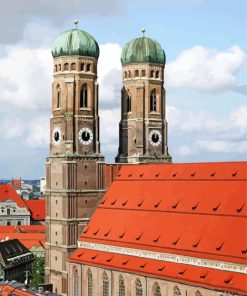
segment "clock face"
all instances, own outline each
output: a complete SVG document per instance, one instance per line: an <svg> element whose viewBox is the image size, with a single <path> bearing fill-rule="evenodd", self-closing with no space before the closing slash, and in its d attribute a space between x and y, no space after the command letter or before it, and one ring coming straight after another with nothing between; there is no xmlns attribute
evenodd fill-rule
<svg viewBox="0 0 247 296"><path fill-rule="evenodd" d="M58 145L60 143L61 139L61 132L59 128L57 126L55 129L54 127L53 134L53 141L55 145Z"/></svg>
<svg viewBox="0 0 247 296"><path fill-rule="evenodd" d="M78 138L79 138L80 143L84 145L88 145L92 142L93 138L93 134L91 130L88 128L82 128L79 132Z"/></svg>
<svg viewBox="0 0 247 296"><path fill-rule="evenodd" d="M161 131L156 130L152 130L149 135L149 140L151 144L151 145L155 146L159 146L161 144L162 136L160 132Z"/></svg>

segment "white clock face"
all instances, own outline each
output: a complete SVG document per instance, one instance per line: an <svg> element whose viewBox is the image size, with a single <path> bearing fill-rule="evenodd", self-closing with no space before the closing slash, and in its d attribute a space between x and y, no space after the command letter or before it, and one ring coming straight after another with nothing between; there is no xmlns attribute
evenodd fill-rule
<svg viewBox="0 0 247 296"><path fill-rule="evenodd" d="M155 146L159 146L161 144L162 136L160 132L161 131L156 130L152 130L149 135L149 140L151 145Z"/></svg>
<svg viewBox="0 0 247 296"><path fill-rule="evenodd" d="M61 132L59 128L57 127L55 127L53 131L53 141L55 145L59 145L59 144L61 140Z"/></svg>
<svg viewBox="0 0 247 296"><path fill-rule="evenodd" d="M93 139L93 135L92 131L88 128L82 128L79 132L78 137L81 144L85 145L89 145L92 141Z"/></svg>

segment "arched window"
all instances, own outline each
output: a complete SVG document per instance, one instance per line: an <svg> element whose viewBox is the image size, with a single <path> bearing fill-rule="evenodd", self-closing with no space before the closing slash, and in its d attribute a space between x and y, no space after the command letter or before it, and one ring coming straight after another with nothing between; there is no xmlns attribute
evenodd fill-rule
<svg viewBox="0 0 247 296"><path fill-rule="evenodd" d="M18 221L17 225L21 225L21 221Z"/></svg>
<svg viewBox="0 0 247 296"><path fill-rule="evenodd" d="M180 296L181 294L181 293L180 289L176 286L173 288L174 292L174 296Z"/></svg>
<svg viewBox="0 0 247 296"><path fill-rule="evenodd" d="M154 72L155 71L151 70L150 75L150 77L154 77Z"/></svg>
<svg viewBox="0 0 247 296"><path fill-rule="evenodd" d="M91 64L87 64L87 71L88 73L91 69Z"/></svg>
<svg viewBox="0 0 247 296"><path fill-rule="evenodd" d="M58 65L58 70L61 71L61 64Z"/></svg>
<svg viewBox="0 0 247 296"><path fill-rule="evenodd" d="M10 209L7 209L7 215L10 215Z"/></svg>
<svg viewBox="0 0 247 296"><path fill-rule="evenodd" d="M122 276L123 275L120 275L119 280L119 296L125 296L125 287L124 280Z"/></svg>
<svg viewBox="0 0 247 296"><path fill-rule="evenodd" d="M129 69L128 73L128 77L131 78L131 71Z"/></svg>
<svg viewBox="0 0 247 296"><path fill-rule="evenodd" d="M74 279L73 277L74 283L73 281L74 285L74 294L72 295L77 296L78 296L78 271L76 270L74 270L74 276L73 274Z"/></svg>
<svg viewBox="0 0 247 296"><path fill-rule="evenodd" d="M143 70L142 70L141 74L142 72L142 77L145 77L146 76L146 72L147 71Z"/></svg>
<svg viewBox="0 0 247 296"><path fill-rule="evenodd" d="M80 108L86 108L88 105L87 87L87 86L88 85L84 84L81 89L80 94Z"/></svg>
<svg viewBox="0 0 247 296"><path fill-rule="evenodd" d="M73 63L71 65L71 70L76 70L76 65L77 64Z"/></svg>
<svg viewBox="0 0 247 296"><path fill-rule="evenodd" d="M10 226L11 224L12 223L8 221L7 224L7 226Z"/></svg>
<svg viewBox="0 0 247 296"><path fill-rule="evenodd" d="M135 70L135 77L139 77L139 70Z"/></svg>
<svg viewBox="0 0 247 296"><path fill-rule="evenodd" d="M136 295L137 296L142 296L143 294L142 284L141 283L139 279L137 279L135 283Z"/></svg>
<svg viewBox="0 0 247 296"><path fill-rule="evenodd" d="M154 88L151 92L150 97L150 112L155 111L157 111L157 104L156 95L156 91Z"/></svg>
<svg viewBox="0 0 247 296"><path fill-rule="evenodd" d="M84 71L84 63L81 63L80 66L80 70L83 71Z"/></svg>
<svg viewBox="0 0 247 296"><path fill-rule="evenodd" d="M104 272L103 275L103 296L109 296L109 282L107 274Z"/></svg>
<svg viewBox="0 0 247 296"><path fill-rule="evenodd" d="M155 284L154 282L153 289L153 296L161 296L161 292L159 284L156 282Z"/></svg>
<svg viewBox="0 0 247 296"><path fill-rule="evenodd" d="M64 70L68 70L69 69L69 65L70 64L66 63L64 65Z"/></svg>
<svg viewBox="0 0 247 296"><path fill-rule="evenodd" d="M57 106L55 107L60 108L61 106L61 92L62 91L58 90L57 95Z"/></svg>
<svg viewBox="0 0 247 296"><path fill-rule="evenodd" d="M156 78L159 78L159 71L156 71Z"/></svg>
<svg viewBox="0 0 247 296"><path fill-rule="evenodd" d="M127 112L131 112L131 96L128 92L127 99Z"/></svg>
<svg viewBox="0 0 247 296"><path fill-rule="evenodd" d="M88 296L93 296L93 278L91 270L89 268L88 273Z"/></svg>

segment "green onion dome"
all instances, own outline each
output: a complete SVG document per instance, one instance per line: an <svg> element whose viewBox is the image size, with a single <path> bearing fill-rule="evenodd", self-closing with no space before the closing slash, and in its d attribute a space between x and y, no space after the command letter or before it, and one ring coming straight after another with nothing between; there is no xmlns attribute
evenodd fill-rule
<svg viewBox="0 0 247 296"><path fill-rule="evenodd" d="M77 29L73 29L68 31L67 31L60 34L55 40L52 47L52 54L54 58L61 56L71 56L76 55L92 57L98 58L99 56L99 48L98 44L94 38L88 33L85 31Z"/></svg>
<svg viewBox="0 0 247 296"><path fill-rule="evenodd" d="M132 40L125 45L122 51L121 58L122 65L141 63L150 63L161 64L165 65L166 59L165 53L160 44L156 41L150 38L145 37L141 37Z"/></svg>

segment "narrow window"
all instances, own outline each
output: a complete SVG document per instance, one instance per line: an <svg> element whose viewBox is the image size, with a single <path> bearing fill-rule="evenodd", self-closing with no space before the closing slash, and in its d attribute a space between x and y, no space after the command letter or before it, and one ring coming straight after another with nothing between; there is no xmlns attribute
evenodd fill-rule
<svg viewBox="0 0 247 296"><path fill-rule="evenodd" d="M139 70L135 70L135 77L139 77Z"/></svg>
<svg viewBox="0 0 247 296"><path fill-rule="evenodd" d="M159 284L156 282L155 284L154 282L153 289L153 296L161 296L161 292Z"/></svg>
<svg viewBox="0 0 247 296"><path fill-rule="evenodd" d="M150 75L150 77L154 77L154 72L155 71L151 70Z"/></svg>
<svg viewBox="0 0 247 296"><path fill-rule="evenodd" d="M71 70L76 70L76 65L77 64L73 63L71 65Z"/></svg>
<svg viewBox="0 0 247 296"><path fill-rule="evenodd" d="M21 221L18 221L17 225L21 225Z"/></svg>
<svg viewBox="0 0 247 296"><path fill-rule="evenodd" d="M80 68L81 71L84 71L84 63L81 63Z"/></svg>
<svg viewBox="0 0 247 296"><path fill-rule="evenodd" d="M91 64L87 64L87 71L88 73L91 69Z"/></svg>
<svg viewBox="0 0 247 296"><path fill-rule="evenodd" d="M66 63L64 65L64 70L68 70L69 69L69 65L70 64Z"/></svg>
<svg viewBox="0 0 247 296"><path fill-rule="evenodd" d="M61 106L61 92L62 91L58 90L57 95L57 108L59 109Z"/></svg>
<svg viewBox="0 0 247 296"><path fill-rule="evenodd" d="M72 295L77 296L78 296L78 271L76 270L74 270L74 294Z"/></svg>
<svg viewBox="0 0 247 296"><path fill-rule="evenodd" d="M85 84L84 84L81 89L80 94L80 108L86 108L88 105L87 88L87 85Z"/></svg>
<svg viewBox="0 0 247 296"><path fill-rule="evenodd" d="M120 275L119 280L119 296L125 296L125 285L124 280L122 276L123 275Z"/></svg>
<svg viewBox="0 0 247 296"><path fill-rule="evenodd" d="M60 72L61 70L61 64L59 64L58 69Z"/></svg>
<svg viewBox="0 0 247 296"><path fill-rule="evenodd" d="M93 296L93 279L91 270L88 270L88 296Z"/></svg>
<svg viewBox="0 0 247 296"><path fill-rule="evenodd" d="M7 209L7 215L10 215L10 209Z"/></svg>
<svg viewBox="0 0 247 296"><path fill-rule="evenodd" d="M142 284L141 283L139 279L137 279L135 283L136 295L137 296L142 296L143 294Z"/></svg>
<svg viewBox="0 0 247 296"><path fill-rule="evenodd" d="M155 111L156 113L157 109L157 104L156 95L156 91L154 88L151 92L150 97L150 112Z"/></svg>
<svg viewBox="0 0 247 296"><path fill-rule="evenodd" d="M156 78L159 78L159 71L156 71Z"/></svg>
<svg viewBox="0 0 247 296"><path fill-rule="evenodd" d="M109 296L109 282L107 274L104 272L103 277L103 296Z"/></svg>
<svg viewBox="0 0 247 296"><path fill-rule="evenodd" d="M131 71L128 71L128 77L131 78Z"/></svg>
<svg viewBox="0 0 247 296"><path fill-rule="evenodd" d="M125 70L124 74L124 78L127 78L127 72Z"/></svg>
<svg viewBox="0 0 247 296"><path fill-rule="evenodd" d="M128 94L127 99L127 112L131 112L131 98L130 94Z"/></svg>

